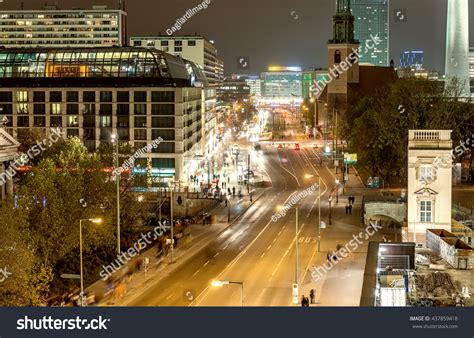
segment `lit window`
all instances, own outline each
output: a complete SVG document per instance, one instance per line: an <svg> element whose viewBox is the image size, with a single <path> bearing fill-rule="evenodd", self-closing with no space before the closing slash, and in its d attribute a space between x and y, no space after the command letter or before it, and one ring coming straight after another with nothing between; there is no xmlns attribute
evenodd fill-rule
<svg viewBox="0 0 474 338"><path fill-rule="evenodd" d="M432 222L432 201L428 201L427 200L423 201L420 201L420 211L419 209L420 215L420 221L423 222Z"/></svg>
<svg viewBox="0 0 474 338"><path fill-rule="evenodd" d="M29 112L28 103L18 103L17 106L17 113L20 114L28 114Z"/></svg>
<svg viewBox="0 0 474 338"><path fill-rule="evenodd" d="M60 115L61 113L61 104L59 103L52 103L51 106L51 114L54 115Z"/></svg>
<svg viewBox="0 0 474 338"><path fill-rule="evenodd" d="M16 93L17 98L17 102L28 102L28 92L26 91L19 91Z"/></svg>

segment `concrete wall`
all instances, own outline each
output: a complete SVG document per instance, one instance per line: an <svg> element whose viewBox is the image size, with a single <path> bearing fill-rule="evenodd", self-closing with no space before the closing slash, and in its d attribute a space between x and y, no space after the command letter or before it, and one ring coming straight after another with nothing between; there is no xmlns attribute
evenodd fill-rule
<svg viewBox="0 0 474 338"><path fill-rule="evenodd" d="M426 244L428 248L432 250L452 266L457 269L463 268L474 269L474 249L459 239L453 234L446 230L432 229L428 229L426 232Z"/></svg>
<svg viewBox="0 0 474 338"><path fill-rule="evenodd" d="M365 213L364 217L366 222L370 218L375 215L383 215L391 218L401 223L404 221L406 213L406 204L393 203L389 202L366 202L364 205L364 209Z"/></svg>

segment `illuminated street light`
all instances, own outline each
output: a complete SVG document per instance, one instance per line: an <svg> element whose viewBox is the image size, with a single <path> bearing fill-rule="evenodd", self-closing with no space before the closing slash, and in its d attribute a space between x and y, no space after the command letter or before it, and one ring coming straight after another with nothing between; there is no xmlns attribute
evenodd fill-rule
<svg viewBox="0 0 474 338"><path fill-rule="evenodd" d="M211 285L215 287L221 287L225 285L234 284L240 285L241 287L241 306L243 306L244 302L244 284L243 282L235 281L219 280L216 280L212 281Z"/></svg>
<svg viewBox="0 0 474 338"><path fill-rule="evenodd" d="M111 137L112 143L115 143L115 169L116 191L117 225L117 254L119 255L121 254L120 241L120 181L119 158L119 152L118 137L116 134L112 134Z"/></svg>
<svg viewBox="0 0 474 338"><path fill-rule="evenodd" d="M84 295L83 274L83 250L82 229L82 221L86 221L94 223L101 223L103 219L99 218L93 218L89 219L80 219L80 239L79 237L80 243L80 284L81 289L80 296L80 304L82 308L84 305Z"/></svg>

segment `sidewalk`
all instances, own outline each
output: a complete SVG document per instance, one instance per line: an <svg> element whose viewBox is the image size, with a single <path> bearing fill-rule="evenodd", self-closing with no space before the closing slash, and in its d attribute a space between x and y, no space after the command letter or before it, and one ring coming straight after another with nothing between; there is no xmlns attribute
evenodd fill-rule
<svg viewBox="0 0 474 338"><path fill-rule="evenodd" d="M337 243L343 246L351 239L352 234L356 234L364 229L360 224L360 217L362 205L362 197L365 188L360 179L355 169L350 168L347 181L343 190L342 185L339 189L339 203L335 203L335 199L333 197L332 210L332 224L322 231L321 242L321 251L317 253L317 246L315 245L311 258L304 273L304 279L300 281L300 287L299 296L304 295L309 296L311 288L315 291L315 304L310 304L310 306L358 306L360 295L358 289L362 287L362 277L358 282L358 276L363 274L363 266L365 263L365 254L359 250L350 254L339 262L318 280L312 276L313 268L322 266L327 263L327 252L336 250ZM350 215L345 215L345 206L349 204L348 199L350 195L355 196L355 201ZM334 173L335 173L334 166L327 166ZM337 177L341 175L339 169ZM349 284L347 282L352 279Z"/></svg>
<svg viewBox="0 0 474 338"><path fill-rule="evenodd" d="M94 293L98 299L97 306L125 306L130 302L134 292L141 289L150 282L157 283L162 277L167 275L186 263L187 260L206 246L246 212L248 208L264 194L264 189L257 188L253 192L253 202L249 202L249 196L245 193L243 199L238 202L238 197L232 200L231 207L231 211L232 223L227 223L228 211L223 202L215 207L210 213L217 216L217 223L212 225L207 225L193 224L188 227L191 234L191 242L178 241L178 244L174 251L175 264L170 264L170 254L158 257L158 250L156 245L143 252L138 256L128 262L112 275L112 279L121 277L126 275L128 269L133 270L137 260L142 260L146 257L150 259L149 270L145 273L141 267L140 271L133 274L126 285L126 291L128 294L117 300L113 291L105 296L107 286L106 282L100 280L88 287L85 291L86 294Z"/></svg>

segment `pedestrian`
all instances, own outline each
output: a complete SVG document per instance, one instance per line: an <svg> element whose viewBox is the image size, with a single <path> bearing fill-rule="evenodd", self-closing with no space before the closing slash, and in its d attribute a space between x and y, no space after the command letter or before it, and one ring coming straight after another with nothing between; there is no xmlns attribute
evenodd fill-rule
<svg viewBox="0 0 474 338"><path fill-rule="evenodd" d="M310 302L308 297L305 297L305 307L309 307L310 306Z"/></svg>
<svg viewBox="0 0 474 338"><path fill-rule="evenodd" d="M350 196L348 196L348 202L350 205L352 201L352 197Z"/></svg>
<svg viewBox="0 0 474 338"><path fill-rule="evenodd" d="M228 203L227 198L225 198L225 205L227 208Z"/></svg>
<svg viewBox="0 0 474 338"><path fill-rule="evenodd" d="M349 205L346 205L345 208L345 214L348 215Z"/></svg>
<svg viewBox="0 0 474 338"><path fill-rule="evenodd" d="M350 216L352 213L352 205L349 205L349 209L348 207L349 211Z"/></svg>
<svg viewBox="0 0 474 338"><path fill-rule="evenodd" d="M233 187L232 190L232 196L235 197L235 187Z"/></svg>
<svg viewBox="0 0 474 338"><path fill-rule="evenodd" d="M310 292L310 300L311 304L314 304L315 297L315 293L314 289L311 289Z"/></svg>
<svg viewBox="0 0 474 338"><path fill-rule="evenodd" d="M231 193L231 189L229 187L227 190L228 192L229 197Z"/></svg>
<svg viewBox="0 0 474 338"><path fill-rule="evenodd" d="M306 297L303 295L302 294L301 305L303 307L307 306L306 305Z"/></svg>
<svg viewBox="0 0 474 338"><path fill-rule="evenodd" d="M230 181L230 176L228 176L227 178L227 182L229 185Z"/></svg>

